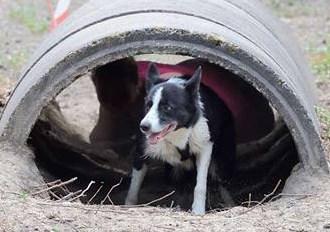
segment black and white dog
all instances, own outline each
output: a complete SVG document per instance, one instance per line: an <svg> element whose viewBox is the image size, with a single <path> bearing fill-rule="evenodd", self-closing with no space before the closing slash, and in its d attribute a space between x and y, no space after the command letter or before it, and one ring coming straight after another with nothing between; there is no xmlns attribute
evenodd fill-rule
<svg viewBox="0 0 330 232"><path fill-rule="evenodd" d="M141 136L142 140L137 149L137 153L133 167L131 183L125 203L129 205L136 204L138 200L138 194L142 183L147 171L147 165L144 158L148 157L162 160L173 166L180 166L188 170L196 167L197 176L192 207L192 213L201 215L205 213L205 207L207 187L207 182L210 163L217 168L217 172L223 178L229 177L234 169L235 159L235 129L233 119L230 111L218 96L207 87L201 84L202 71L200 66L191 77L175 77L165 80L160 78L160 74L154 63L149 66L146 81L145 114L140 124Z"/></svg>

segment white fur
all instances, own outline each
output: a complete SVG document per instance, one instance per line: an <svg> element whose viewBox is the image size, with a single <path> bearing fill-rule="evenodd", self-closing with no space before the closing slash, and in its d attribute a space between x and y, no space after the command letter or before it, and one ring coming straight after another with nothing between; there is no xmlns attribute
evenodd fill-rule
<svg viewBox="0 0 330 232"><path fill-rule="evenodd" d="M173 166L177 166L179 165L188 170L192 168L193 164L190 159L183 162L181 160L181 154L179 153L177 148L184 149L188 141L190 133L190 129L186 129L182 128L169 134L162 140L155 145L151 144L147 146L145 151L145 155L155 159L158 159L167 162Z"/></svg>
<svg viewBox="0 0 330 232"><path fill-rule="evenodd" d="M128 205L136 205L138 201L138 197L139 191L141 187L142 183L147 171L147 167L146 165L142 165L144 166L139 170L133 169L132 173L132 177L131 182L128 193L125 200L125 204Z"/></svg>
<svg viewBox="0 0 330 232"><path fill-rule="evenodd" d="M171 83L176 84L179 86L183 87L183 85L186 81L184 79L175 77L170 78L167 82L167 83Z"/></svg>
<svg viewBox="0 0 330 232"><path fill-rule="evenodd" d="M154 95L152 100L153 102L153 104L149 111L146 115L141 122L141 124L147 124L151 125L151 131L154 133L160 132L163 128L163 127L160 123L158 110L158 106L161 99L162 93L163 88L162 87L158 89L157 89Z"/></svg>
<svg viewBox="0 0 330 232"><path fill-rule="evenodd" d="M148 145L146 149L146 155L158 159L165 161L174 166L180 165L187 169L191 169L193 166L192 160L181 161L181 156L177 149L177 148L184 149L188 142L192 153L196 154L197 177L196 184L194 191L194 199L192 207L192 213L199 215L205 214L205 207L207 184L207 179L210 163L213 145L210 141L210 134L206 117L201 117L193 128L183 129L178 130L167 135L165 139L154 145Z"/></svg>
<svg viewBox="0 0 330 232"><path fill-rule="evenodd" d="M205 145L210 139L210 135L207 123L207 119L205 117L201 117L197 122L195 126L191 128L182 128L167 135L163 140L158 143L154 145L150 144L146 147L145 155L155 159L158 159L167 162L172 165L176 166L180 165L187 169L191 169L193 166L192 160L181 161L181 155L178 151L177 148L181 149L185 148L188 141L192 153L201 153L202 149Z"/></svg>
<svg viewBox="0 0 330 232"><path fill-rule="evenodd" d="M201 215L205 214L205 206L207 187L207 180L208 170L211 158L213 143L209 142L207 142L202 148L202 149L201 153L196 154L196 158L197 176L196 183L194 191L194 198L192 206L192 211L194 214Z"/></svg>

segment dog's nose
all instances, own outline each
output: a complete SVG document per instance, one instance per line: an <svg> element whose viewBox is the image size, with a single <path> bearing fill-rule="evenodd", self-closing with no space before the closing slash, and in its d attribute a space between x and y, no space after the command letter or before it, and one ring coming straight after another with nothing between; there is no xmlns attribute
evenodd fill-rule
<svg viewBox="0 0 330 232"><path fill-rule="evenodd" d="M141 131L145 133L149 131L150 131L151 127L152 126L148 123L141 123L140 126Z"/></svg>

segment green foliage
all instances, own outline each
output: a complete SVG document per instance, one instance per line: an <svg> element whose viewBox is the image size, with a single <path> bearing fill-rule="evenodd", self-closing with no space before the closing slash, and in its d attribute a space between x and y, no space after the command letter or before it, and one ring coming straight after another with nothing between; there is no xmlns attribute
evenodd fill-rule
<svg viewBox="0 0 330 232"><path fill-rule="evenodd" d="M31 5L21 5L23 4L11 9L9 13L9 15L12 19L17 21L29 29L31 32L36 33L42 33L46 31L47 31L48 27L49 24L47 19L38 17L37 6Z"/></svg>
<svg viewBox="0 0 330 232"><path fill-rule="evenodd" d="M311 55L312 68L314 72L318 77L318 82L326 82L330 81L330 44L328 44L325 48L318 52Z"/></svg>
<svg viewBox="0 0 330 232"><path fill-rule="evenodd" d="M26 192L21 192L20 194L20 198L25 201L27 199L28 195L28 193Z"/></svg>
<svg viewBox="0 0 330 232"><path fill-rule="evenodd" d="M60 232L59 228L58 227L54 227L54 229L53 227L51 231L54 232Z"/></svg>
<svg viewBox="0 0 330 232"><path fill-rule="evenodd" d="M325 137L328 139L330 139L330 110L327 109L322 107L317 107L316 110L318 116L322 124L323 123L325 126Z"/></svg>
<svg viewBox="0 0 330 232"><path fill-rule="evenodd" d="M27 56L27 54L24 50L13 53L11 56L8 57L8 61L11 67L15 69L21 69L22 65L26 62Z"/></svg>

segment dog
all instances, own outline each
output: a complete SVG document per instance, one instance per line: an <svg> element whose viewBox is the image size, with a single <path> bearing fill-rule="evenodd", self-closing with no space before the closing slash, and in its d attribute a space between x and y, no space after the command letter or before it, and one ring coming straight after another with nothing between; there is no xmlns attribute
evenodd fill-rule
<svg viewBox="0 0 330 232"><path fill-rule="evenodd" d="M138 201L138 194L148 169L147 158L158 159L163 161L174 167L180 167L187 170L196 169L196 184L194 188L194 194L192 206L192 213L199 215L205 214L205 210L208 174L210 170L210 165L216 167L218 173L222 178L227 179L232 176L235 168L235 155L236 151L235 128L233 117L230 111L224 102L209 88L201 84L202 72L200 65L191 76L174 76L168 79L162 79L156 65L152 63L149 66L146 77L145 86L146 95L145 99L144 114L140 123L140 132L132 172L132 177L128 192L126 197L125 204L130 205L135 205Z"/></svg>

